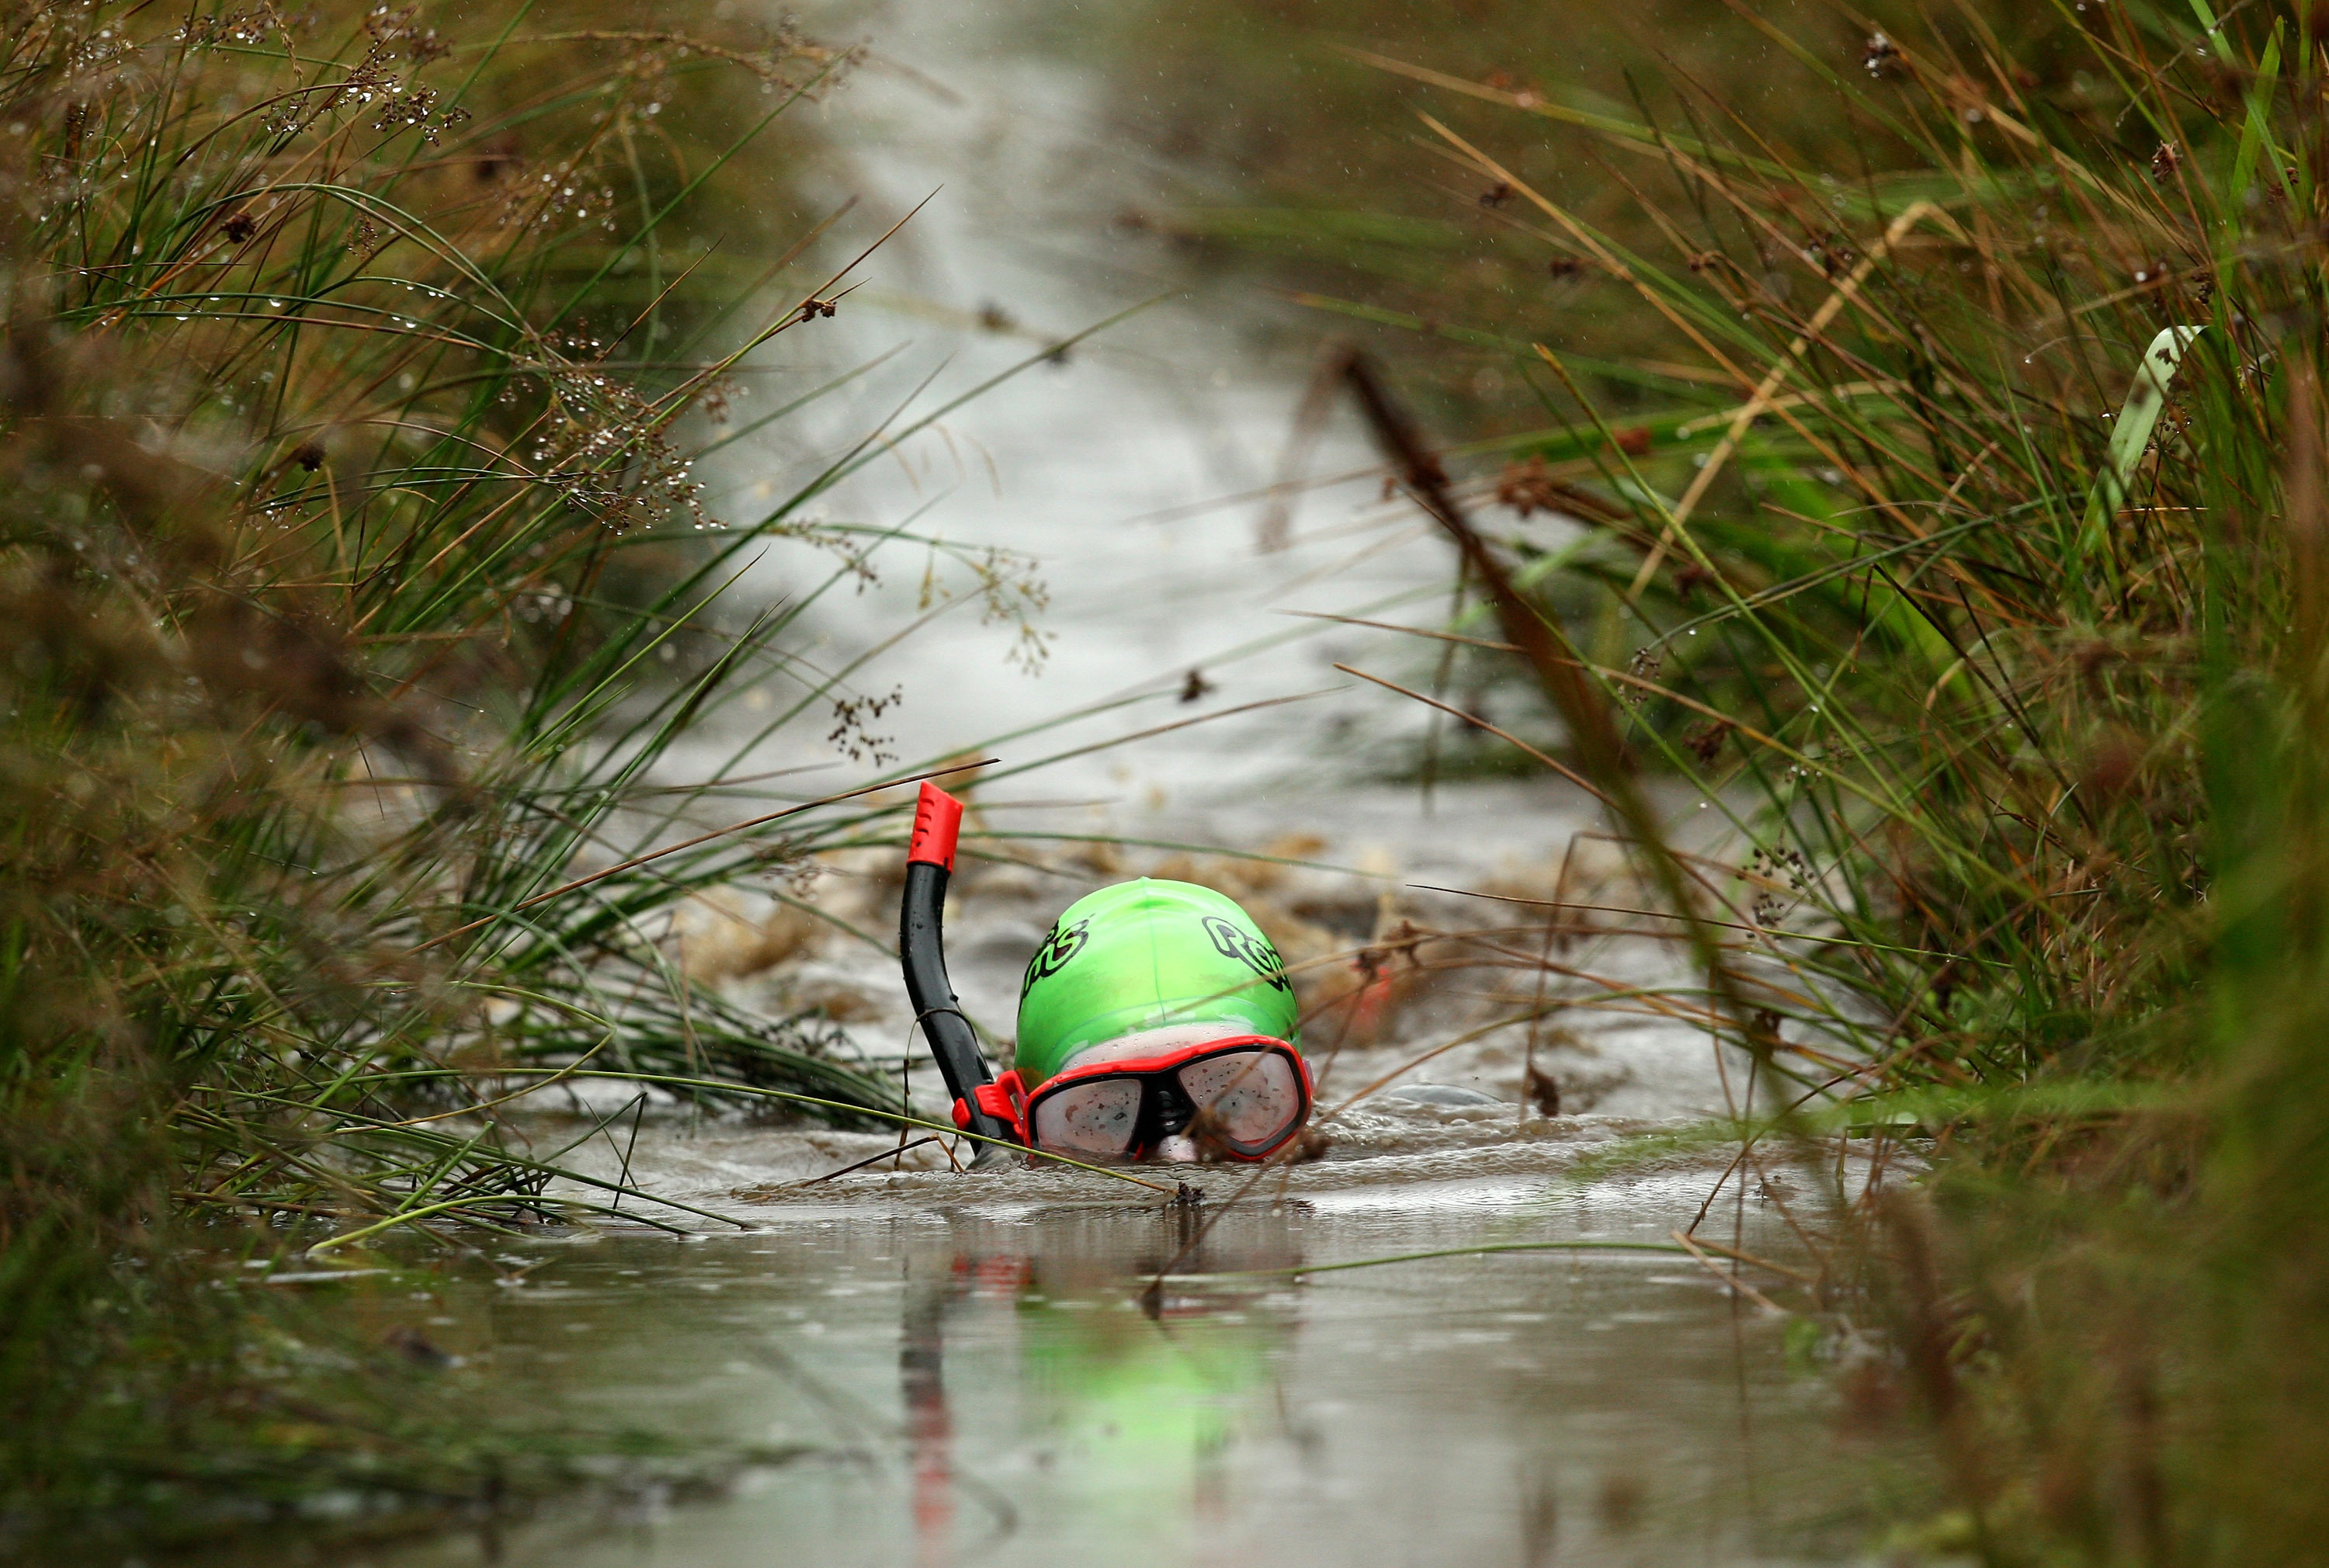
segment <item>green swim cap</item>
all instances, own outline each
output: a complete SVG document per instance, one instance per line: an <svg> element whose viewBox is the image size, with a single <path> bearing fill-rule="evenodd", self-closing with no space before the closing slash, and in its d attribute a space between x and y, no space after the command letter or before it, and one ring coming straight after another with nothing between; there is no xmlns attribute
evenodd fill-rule
<svg viewBox="0 0 2329 1568"><path fill-rule="evenodd" d="M1100 889L1074 903L1061 915L1026 967L1019 1009L1016 1068L1030 1089L1058 1073L1078 1049L1131 1033L1171 1025L1220 1023L1294 1043L1298 1008L1280 956L1249 915L1232 900L1209 888L1175 881L1142 878Z"/></svg>

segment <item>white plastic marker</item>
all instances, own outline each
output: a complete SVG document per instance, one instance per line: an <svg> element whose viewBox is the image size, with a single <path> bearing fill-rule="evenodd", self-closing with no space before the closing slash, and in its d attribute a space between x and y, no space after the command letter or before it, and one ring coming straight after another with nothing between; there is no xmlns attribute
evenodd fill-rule
<svg viewBox="0 0 2329 1568"><path fill-rule="evenodd" d="M2098 479L2090 498L2076 552L2076 562L2082 564L2101 548L2108 523L2126 496L2136 467L2148 446L2166 400L2169 385L2191 343L2205 330L2202 325L2167 327L2156 334L2140 360L2128 397L2117 418L2107 448L2106 472Z"/></svg>

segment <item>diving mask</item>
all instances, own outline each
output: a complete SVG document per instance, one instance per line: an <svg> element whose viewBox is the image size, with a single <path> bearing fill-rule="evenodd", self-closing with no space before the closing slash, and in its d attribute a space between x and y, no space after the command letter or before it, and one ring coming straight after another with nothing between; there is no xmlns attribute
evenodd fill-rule
<svg viewBox="0 0 2329 1568"><path fill-rule="evenodd" d="M1264 1160L1293 1137L1311 1110L1312 1086L1306 1063L1293 1046L1269 1036L1237 1034L1190 1040L1187 1028L1166 1028L1097 1045L1079 1053L1074 1062L1037 1086L1017 1108L1028 1141L1038 1150L1080 1159L1108 1161L1148 1159L1176 1137L1189 1137L1198 1149L1248 1161ZM1019 1087L1006 1074L1007 1093Z"/></svg>

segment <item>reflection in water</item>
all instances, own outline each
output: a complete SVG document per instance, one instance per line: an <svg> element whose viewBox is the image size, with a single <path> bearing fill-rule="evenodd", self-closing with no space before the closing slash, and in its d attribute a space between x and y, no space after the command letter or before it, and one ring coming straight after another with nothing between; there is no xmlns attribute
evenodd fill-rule
<svg viewBox="0 0 2329 1568"><path fill-rule="evenodd" d="M913 1481L912 1507L919 1563L929 1568L948 1563L954 1518L951 1458L952 1427L947 1405L944 1375L944 1323L948 1299L955 1290L953 1281L911 1283L907 1291L900 1359L900 1376L910 1443Z"/></svg>
<svg viewBox="0 0 2329 1568"><path fill-rule="evenodd" d="M1176 1545L1168 1525L1184 1516L1191 1547L1220 1535L1229 1517L1231 1469L1244 1435L1281 1433L1284 1397L1276 1375L1291 1348L1299 1319L1266 1304L1263 1282L1221 1276L1270 1274L1301 1263L1291 1221L1302 1205L1271 1210L1264 1225L1240 1227L1226 1244L1209 1234L1199 1210L1177 1207L1164 1216L1164 1251L1132 1260L1135 1276L1173 1269L1166 1288L1142 1292L1138 1313L1125 1313L1126 1260L1103 1253L956 1253L945 1272L910 1277L905 1289L898 1371L910 1441L916 1562L927 1568L955 1563L954 1432L944 1366L949 1314L969 1301L1009 1303L1015 1328L1025 1433L1043 1470L1070 1464L1093 1524L1137 1532L1151 1554Z"/></svg>
<svg viewBox="0 0 2329 1568"><path fill-rule="evenodd" d="M507 1531L504 1568L767 1568L778 1563L1089 1568L1136 1547L1154 1563L1513 1564L1713 1568L1867 1561L1866 1475L1895 1453L1838 1430L1820 1369L1789 1361L1783 1324L1723 1295L1702 1270L1655 1254L1514 1253L1434 1259L1345 1272L1269 1273L1469 1243L1660 1238L1695 1211L1705 1178L1578 1188L1429 1176L1393 1184L1313 1187L1305 1201L1175 1209L1010 1180L962 1178L957 1187L856 1177L750 1213L761 1229L681 1247L646 1236L523 1241L410 1310L493 1401L589 1432L655 1433L694 1451L750 1456L731 1488L694 1501L641 1507L636 1491L562 1503ZM472 1537L348 1558L391 1568L478 1568ZM1786 1259L1791 1241L1776 1214L1747 1209L1725 1235L1746 1251Z"/></svg>

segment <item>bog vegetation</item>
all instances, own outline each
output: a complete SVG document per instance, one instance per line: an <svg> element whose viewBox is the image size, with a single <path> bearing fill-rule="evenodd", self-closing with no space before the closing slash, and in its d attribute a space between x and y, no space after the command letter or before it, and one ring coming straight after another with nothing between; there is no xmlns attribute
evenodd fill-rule
<svg viewBox="0 0 2329 1568"><path fill-rule="evenodd" d="M1712 819L1655 869L1702 918L1701 1018L1756 1053L1761 1141L1819 1131L1826 1100L1928 1154L1930 1203L1872 1206L1827 1277L1838 1311L1887 1313L1900 1356L1854 1376L1871 1412L1909 1400L1933 1422L1952 1498L1899 1543L2004 1563L2301 1561L2324 1532L2329 1288L2329 405L2322 393L2326 52L2310 8L2094 0L2040 7L1896 7L1878 17L1690 8L1687 58L1614 47L1592 92L1526 36L1462 60L1346 35L1312 59L1332 112L1281 106L1239 151L1276 192L1269 212L1127 213L1136 224L1268 249L1286 279L1367 346L1334 358L1417 499L1472 540L1442 683L1528 681L1553 699L1577 769L1650 840L1639 776ZM460 1113L496 1089L575 1065L848 1119L895 1094L826 1055L816 1021L757 1019L674 973L650 923L700 887L764 877L865 831L883 808L842 799L729 833L786 805L734 778L667 790L657 758L744 683L776 670L797 694L761 722L831 724L837 678L791 659L785 633L817 587L742 624L711 601L771 536L859 572L868 540L799 515L856 453L756 516L715 517L691 461L815 390L756 385L745 352L830 313L830 286L788 270L824 220L722 195L744 167L781 183L784 109L828 89L852 61L794 34L684 36L574 7L195 9L24 2L0 41L0 1549L67 1518L183 1527L328 1488L473 1501L556 1475L559 1442L453 1417L272 1300L216 1287L220 1255L333 1233L476 1235L653 1197L583 1184ZM1453 455L1444 470L1391 390L1405 380Z"/></svg>
<svg viewBox="0 0 2329 1568"><path fill-rule="evenodd" d="M859 799L788 808L785 784L722 777L663 788L657 758L740 689L774 676L754 740L801 718L822 735L847 676L793 661L787 629L821 587L865 572L866 539L796 519L799 503L865 456L853 451L751 516L715 516L692 468L700 452L778 418L816 389L768 385L745 352L833 314L835 283L799 264L833 214L789 212L783 113L832 88L853 58L779 29L686 35L587 5L196 7L29 0L6 8L0 68L0 1552L60 1528L87 1547L113 1527L165 1535L319 1495L486 1501L557 1469L560 1449L416 1400L374 1347L339 1344L276 1292L231 1290L235 1259L337 1233L476 1237L629 1201L636 1223L677 1213L605 1179L552 1186L558 1156L459 1113L556 1063L665 1078L674 1091L851 1121L896 1091L827 1057L817 1021L751 1017L676 973L648 923L709 884L782 881L803 853L852 839L883 810ZM709 608L717 590L776 539L816 562L783 606L740 623Z"/></svg>
<svg viewBox="0 0 2329 1568"><path fill-rule="evenodd" d="M1463 661L1509 672L1519 644L1568 724L1571 764L1622 806L1617 773L1594 765L1596 728L1620 731L1633 766L1684 782L1680 807L1728 819L1723 852L1671 859L1720 940L1702 1016L1759 1054L1762 1115L1783 1141L1821 1094L1853 1094L1852 1121L1914 1132L1938 1160L1931 1209L1898 1201L1869 1213L1866 1284L1894 1315L1904 1361L1859 1387L1872 1409L1913 1394L1936 1425L1955 1503L1902 1543L2016 1562L2285 1562L2306 1554L2328 1522L2312 1475L2328 1451L2323 1062L2329 591L2324 451L2324 42L2315 9L2111 1L2041 6L1891 7L1878 18L1774 17L1760 6L1631 40L1633 101L1586 91L1575 69L1485 19L1458 62L1418 35L1403 50L1346 31L1270 40L1307 53L1295 108L1237 149L1273 181L1273 211L1153 220L1208 241L1260 241L1287 281L1410 375L1468 464L1449 485L1412 453L1397 465L1419 502L1496 547L1463 558L1478 611L1456 624L1442 689L1466 690ZM1511 584L1562 634L1547 644L1514 615ZM1372 103L1374 141L1347 134L1357 102Z"/></svg>

